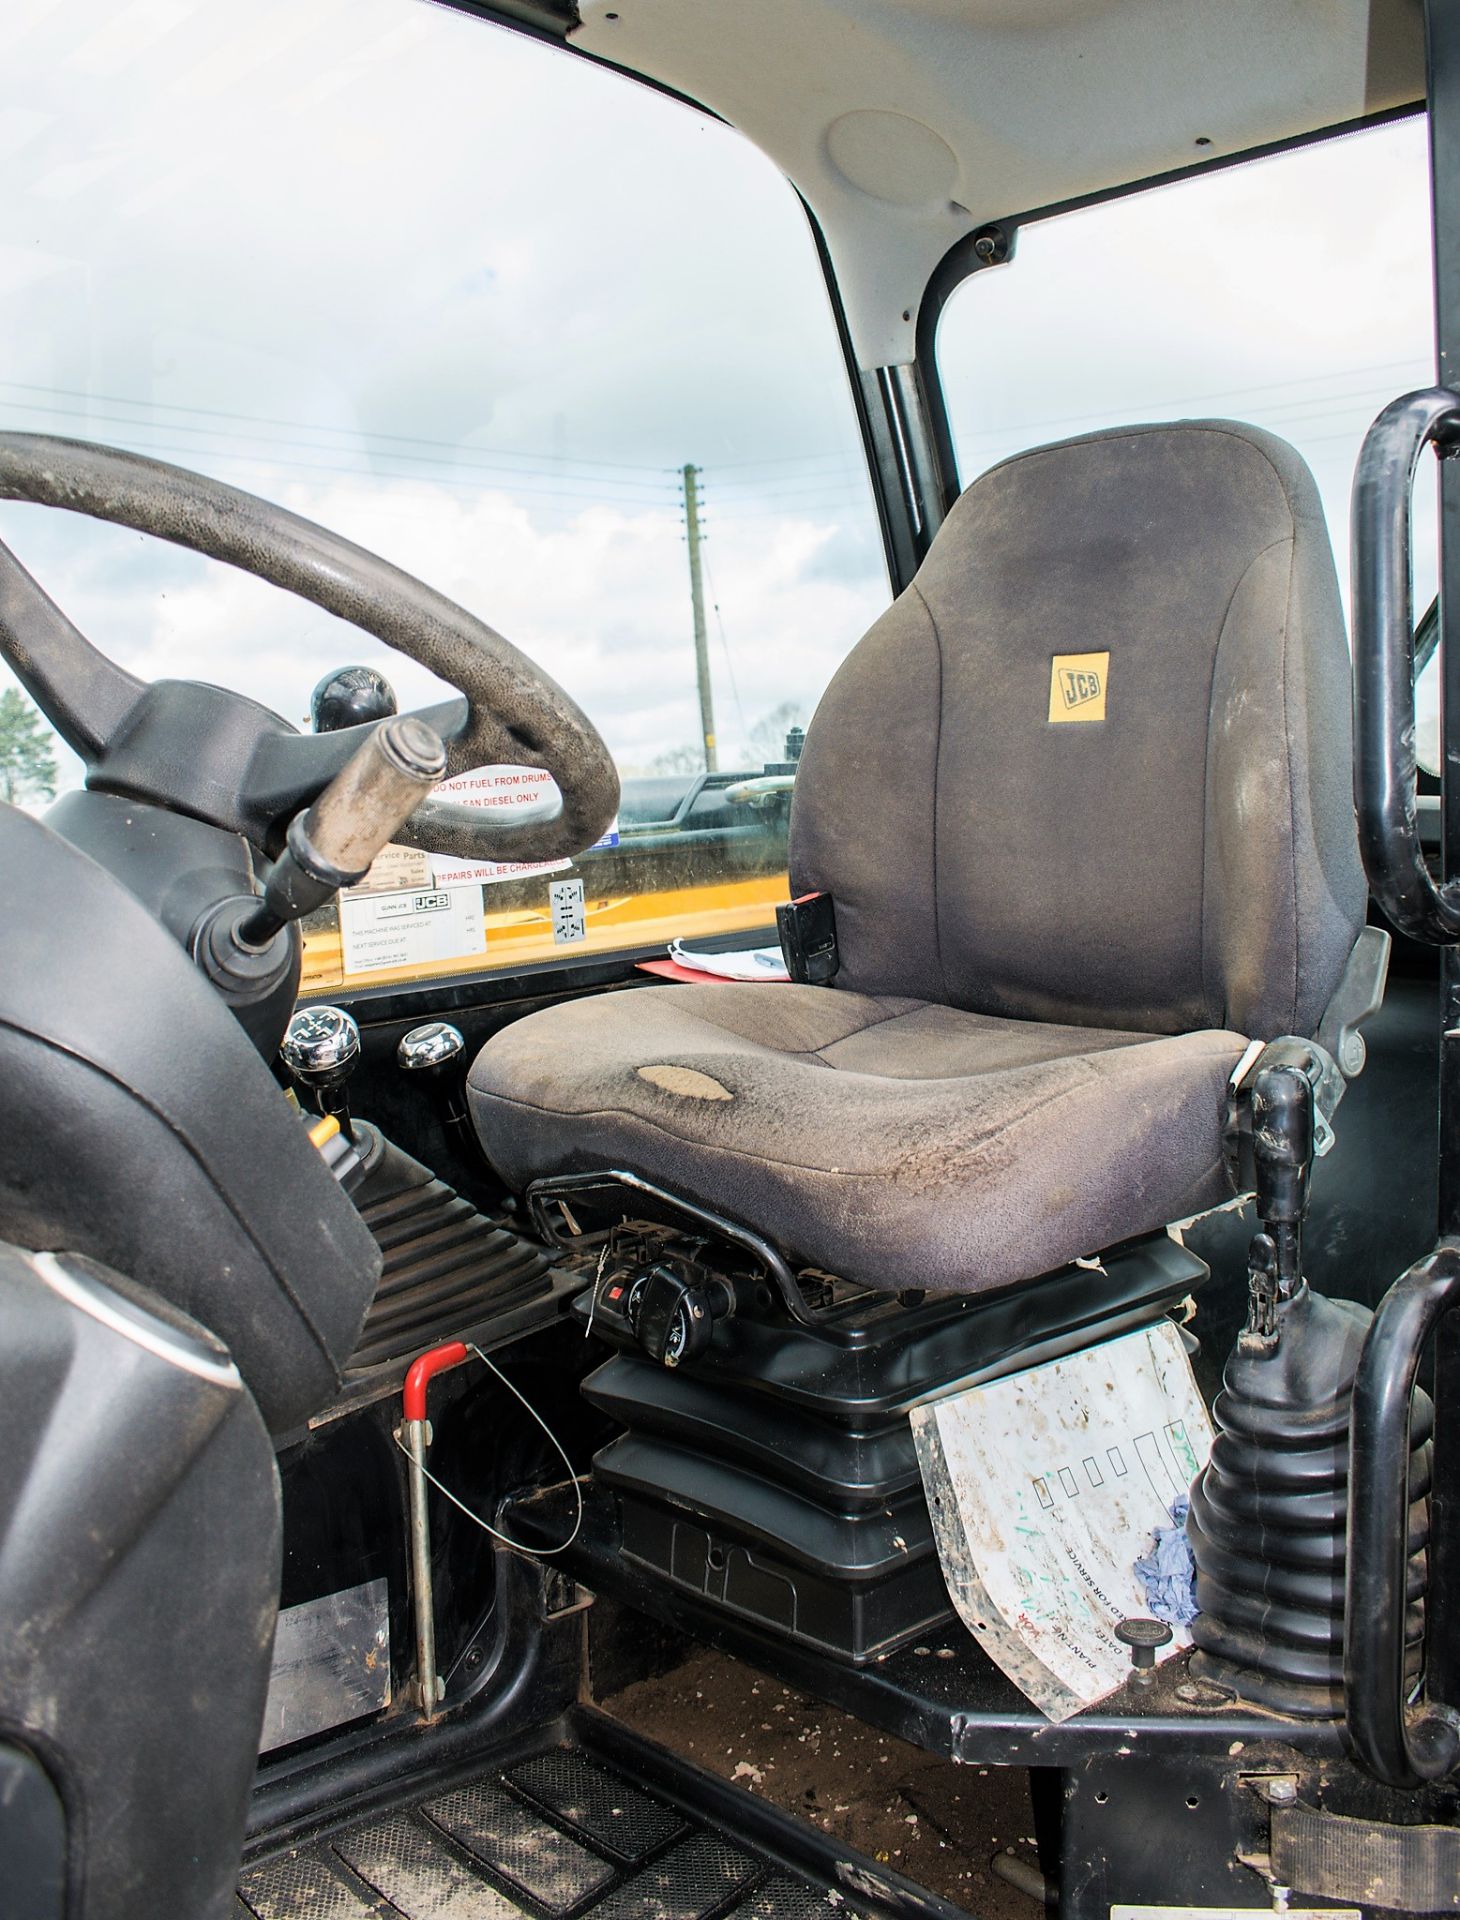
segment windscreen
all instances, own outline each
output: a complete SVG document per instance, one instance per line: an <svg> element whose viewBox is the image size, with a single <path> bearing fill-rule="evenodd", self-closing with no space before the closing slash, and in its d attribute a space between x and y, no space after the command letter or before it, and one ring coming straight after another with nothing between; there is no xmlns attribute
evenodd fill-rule
<svg viewBox="0 0 1460 1920"><path fill-rule="evenodd" d="M495 625L554 675L604 732L623 778L623 810L602 845L549 872L388 854L363 889L307 928L305 989L378 984L765 925L785 891L786 822L797 740L832 670L888 599L884 560L847 378L811 231L794 193L767 160L727 127L559 48L417 0L256 0L242 9L193 0L10 0L0 28L0 425L121 445L225 479L333 528L418 575ZM196 556L51 512L6 506L0 531L71 618L139 676L199 678L238 689L306 728L315 682L350 663L377 667L403 707L442 696L429 674L314 609ZM81 773L8 678L0 681L0 795L37 809ZM505 810L544 802L543 781L509 767L465 775L454 797Z"/></svg>

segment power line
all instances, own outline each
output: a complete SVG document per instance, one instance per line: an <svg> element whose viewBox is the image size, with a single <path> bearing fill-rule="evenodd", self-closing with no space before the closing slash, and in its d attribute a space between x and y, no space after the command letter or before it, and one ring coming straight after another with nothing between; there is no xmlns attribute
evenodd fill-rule
<svg viewBox="0 0 1460 1920"><path fill-rule="evenodd" d="M575 524L590 510L601 508L628 514L641 510L636 503L616 507L614 502L596 500L573 507L554 507L535 495L523 502L503 491L467 486L462 482L460 487L480 500L499 498L538 519L546 517ZM233 468L257 468L269 474L287 476L294 473L319 473L377 486L408 480L411 476L376 474L315 464L268 462L244 456L232 456L226 465ZM393 503L393 510L408 511L411 503ZM148 452L175 453L188 450L152 448ZM434 480L422 485L452 485L457 483Z"/></svg>
<svg viewBox="0 0 1460 1920"><path fill-rule="evenodd" d="M838 487L844 483L855 491L859 484L865 485L854 470L847 469L841 474L825 474L792 481L764 481L741 480L732 482L721 481L716 475L716 491L728 492L731 498L748 495L754 497L793 497L798 494Z"/></svg>
<svg viewBox="0 0 1460 1920"><path fill-rule="evenodd" d="M216 462L280 473L319 473L376 483L390 481L444 486L481 496L492 491L531 498L573 499L582 511L599 505L628 510L669 512L674 496L670 491L644 498L586 491L589 481L565 485L551 474L538 472L522 474L502 473L498 487L438 470L411 473L380 467L348 466L276 455L269 457L219 447ZM145 422L120 423L143 430L135 450L153 456L191 460L214 450L207 447L180 447L152 438ZM15 410L47 413L50 409L22 405ZM177 431L176 424L158 423L157 432ZM322 452L347 450L320 448Z"/></svg>
<svg viewBox="0 0 1460 1920"><path fill-rule="evenodd" d="M197 418L232 420L243 424L279 427L294 431L362 437L387 442L458 451L458 443L419 436L374 432L365 437L357 429L229 411L179 403L141 400L131 397L22 382L0 381L0 386L11 390L134 408L147 413L178 413ZM589 460L578 460L574 464L618 471L666 475L671 470L658 464ZM501 458L528 460L557 459L555 454L505 449L490 449Z"/></svg>
<svg viewBox="0 0 1460 1920"><path fill-rule="evenodd" d="M844 450L816 455L802 455L770 456L755 460L731 462L716 462L714 469L717 473L747 468L791 464L835 461L845 463L848 457Z"/></svg>
<svg viewBox="0 0 1460 1920"><path fill-rule="evenodd" d="M731 507L718 510L719 517L727 523L736 523L748 519L767 517L793 519L800 515L838 512L863 505L866 496L859 495L848 497L755 507ZM869 518L869 526L876 523Z"/></svg>
<svg viewBox="0 0 1460 1920"><path fill-rule="evenodd" d="M322 445L263 434L242 434L231 430L192 426L185 422L137 420L97 412L90 409L67 409L51 403L14 401L2 402L14 411L40 413L49 418L75 419L128 428L133 431L200 435L209 446L225 440L260 446L341 455L358 453L360 457L371 457L368 444L360 447ZM672 490L667 479L655 483L638 480L613 480L591 472L578 476L536 468L520 470L480 461L460 452L450 464L432 456L392 451L374 457L439 469L448 464L467 471L499 475L516 483L534 479L550 480L560 485L567 478L579 492L588 487L637 488L652 498L672 499Z"/></svg>
<svg viewBox="0 0 1460 1920"><path fill-rule="evenodd" d="M1298 376L1288 380L1182 396L1170 396L1141 402L1143 409L1178 411L1216 401L1240 399L1263 393L1284 392L1320 381L1340 382L1414 367L1412 357L1341 370L1321 375ZM1112 415L1109 408L1096 412L1012 423L1006 427L980 429L955 435L960 442L992 439L1005 440L1044 434L1067 427L1111 422ZM1325 403L1326 399L1357 398L1363 391L1372 391L1374 383L1351 394L1292 395L1295 406Z"/></svg>

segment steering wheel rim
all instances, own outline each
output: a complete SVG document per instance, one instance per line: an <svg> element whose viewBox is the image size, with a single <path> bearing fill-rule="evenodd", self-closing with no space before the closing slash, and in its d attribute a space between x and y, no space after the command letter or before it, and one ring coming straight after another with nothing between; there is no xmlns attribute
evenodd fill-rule
<svg viewBox="0 0 1460 1920"><path fill-rule="evenodd" d="M580 852L603 836L620 800L617 770L598 731L554 680L487 623L389 562L297 514L207 476L123 450L55 436L0 432L0 499L44 505L124 526L229 564L343 619L456 686L464 698L417 711L447 742L447 776L487 764L541 768L554 778L561 798L557 811L510 821L433 796L421 804L397 838L413 846L473 859L546 862ZM198 682L141 682L87 640L0 540L0 653L87 769L87 785L176 808L243 834L270 853L278 851L290 818L320 791L353 754L368 726L309 736L253 701Z"/></svg>

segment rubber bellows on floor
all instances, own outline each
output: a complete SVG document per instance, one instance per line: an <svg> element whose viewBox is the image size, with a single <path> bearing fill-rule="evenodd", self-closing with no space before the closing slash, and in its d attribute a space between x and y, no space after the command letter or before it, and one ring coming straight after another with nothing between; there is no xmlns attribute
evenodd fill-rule
<svg viewBox="0 0 1460 1920"><path fill-rule="evenodd" d="M1356 1303L1328 1300L1304 1286L1278 1306L1276 1336L1265 1343L1243 1336L1229 1359L1213 1410L1218 1432L1208 1464L1194 1485L1187 1530L1196 1565L1197 1618L1192 1624L1194 1675L1228 1686L1244 1699L1305 1719L1341 1716L1349 1419L1355 1369L1372 1314ZM1417 1680L1421 1665L1433 1406L1425 1394L1415 1393L1412 1424L1406 1637L1408 1672Z"/></svg>

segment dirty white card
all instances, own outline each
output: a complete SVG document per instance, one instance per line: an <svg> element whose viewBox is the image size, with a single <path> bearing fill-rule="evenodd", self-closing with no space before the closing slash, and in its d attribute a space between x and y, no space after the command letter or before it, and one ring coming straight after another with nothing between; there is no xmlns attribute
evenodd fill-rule
<svg viewBox="0 0 1460 1920"><path fill-rule="evenodd" d="M350 974L418 966L484 953L486 945L481 885L382 893L348 893L340 898L340 921L344 970Z"/></svg>
<svg viewBox="0 0 1460 1920"><path fill-rule="evenodd" d="M1177 1327L1164 1319L1152 1327L918 1408L910 1416L945 1579L960 1617L1003 1671L1053 1720L1065 1719L1123 1685L1131 1671L1130 1650L1113 1635L1117 1622L1149 1613L1134 1566L1208 1457L1213 1435ZM1162 1658L1189 1644L1188 1631L1178 1627Z"/></svg>

